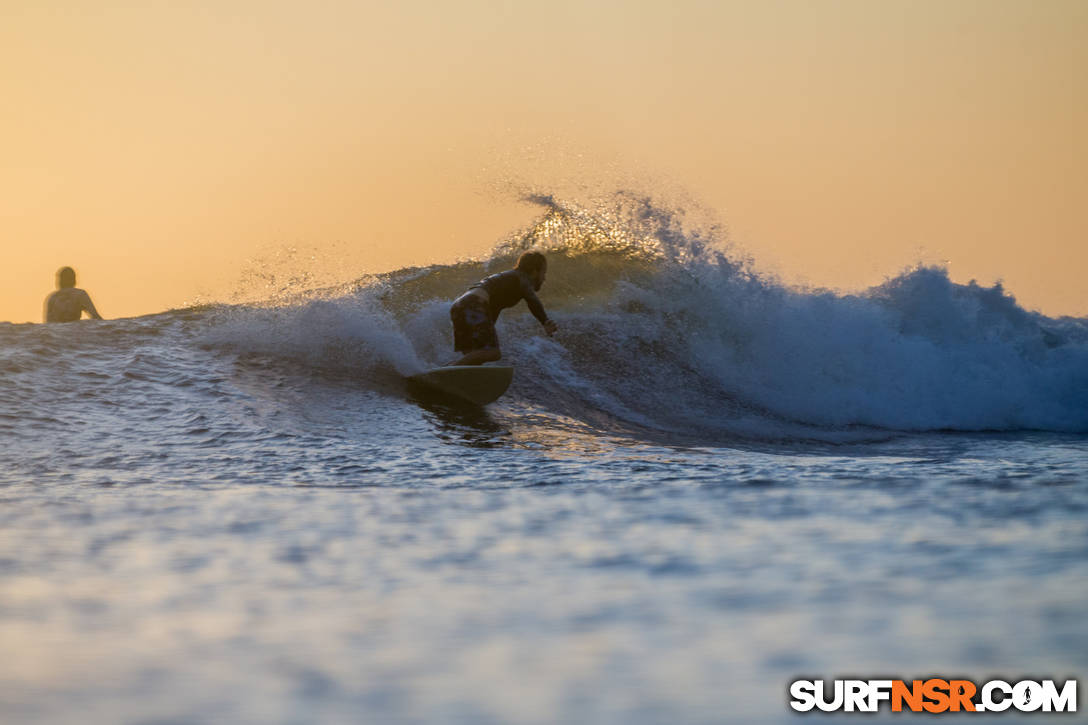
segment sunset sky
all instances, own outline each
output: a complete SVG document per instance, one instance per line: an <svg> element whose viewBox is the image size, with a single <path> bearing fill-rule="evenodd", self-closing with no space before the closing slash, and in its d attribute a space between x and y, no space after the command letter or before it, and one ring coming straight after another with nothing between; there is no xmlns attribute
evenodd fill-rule
<svg viewBox="0 0 1088 725"><path fill-rule="evenodd" d="M37 321L57 267L71 264L106 318L151 313L197 300L227 299L265 264L311 265L345 281L369 272L478 255L540 212L501 192L505 184L635 186L648 193L677 187L714 213L758 266L791 282L853 290L876 283L916 262L946 262L955 281L1003 282L1025 306L1051 314L1088 315L1088 3L1082 0L574 1L531 2L425 1L391 3L222 0L204 3L0 0L0 250L0 321ZM282 262L292 247L308 259Z"/></svg>

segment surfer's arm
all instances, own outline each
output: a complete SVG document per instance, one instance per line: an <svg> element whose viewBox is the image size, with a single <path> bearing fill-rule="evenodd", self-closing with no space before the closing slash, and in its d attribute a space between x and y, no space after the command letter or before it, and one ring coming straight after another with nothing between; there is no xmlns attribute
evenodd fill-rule
<svg viewBox="0 0 1088 725"><path fill-rule="evenodd" d="M534 316L542 325L550 336L558 329L556 323L549 318L546 313L542 304L534 292L530 289L525 291L525 300L531 312Z"/></svg>
<svg viewBox="0 0 1088 725"><path fill-rule="evenodd" d="M541 302L534 292L529 288L524 291L524 298L530 311L533 315L542 325L546 325L550 321Z"/></svg>
<svg viewBox="0 0 1088 725"><path fill-rule="evenodd" d="M84 291L82 296L83 296L82 304L83 310L87 312L91 317L93 319L99 320L103 319L95 307L95 306L91 300L89 294Z"/></svg>

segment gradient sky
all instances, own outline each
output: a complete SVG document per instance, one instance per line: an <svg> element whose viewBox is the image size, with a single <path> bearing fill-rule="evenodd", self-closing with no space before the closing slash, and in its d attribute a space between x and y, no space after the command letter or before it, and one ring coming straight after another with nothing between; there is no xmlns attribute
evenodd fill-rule
<svg viewBox="0 0 1088 725"><path fill-rule="evenodd" d="M1088 3L1080 0L854 0L487 2L155 2L0 0L0 320L38 321L57 266L72 265L106 317L142 315L200 299L223 299L258 278L264 261L350 279L367 272L481 254L537 212L492 192L505 181L608 186L615 179L682 188L714 212L757 265L791 281L853 290L879 281L916 262L947 262L955 280L1003 281L1024 305L1052 314L1088 315L1084 278L1088 253Z"/></svg>

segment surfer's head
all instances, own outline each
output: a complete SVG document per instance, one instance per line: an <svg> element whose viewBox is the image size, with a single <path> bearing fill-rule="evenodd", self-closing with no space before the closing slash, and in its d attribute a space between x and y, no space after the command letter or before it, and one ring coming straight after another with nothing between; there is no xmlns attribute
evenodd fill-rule
<svg viewBox="0 0 1088 725"><path fill-rule="evenodd" d="M56 285L58 289L71 288L75 286L76 280L75 271L70 267L61 267L56 274Z"/></svg>
<svg viewBox="0 0 1088 725"><path fill-rule="evenodd" d="M539 290L545 281L547 269L547 261L542 252L530 251L522 254L519 258L516 267L516 269L529 277L533 284L535 290Z"/></svg>

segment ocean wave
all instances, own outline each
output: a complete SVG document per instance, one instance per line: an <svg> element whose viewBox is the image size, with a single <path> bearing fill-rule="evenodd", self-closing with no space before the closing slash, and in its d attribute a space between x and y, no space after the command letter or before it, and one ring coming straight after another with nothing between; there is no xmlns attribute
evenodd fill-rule
<svg viewBox="0 0 1088 725"><path fill-rule="evenodd" d="M185 326L188 342L204 348L285 360L323 374L349 377L395 391L400 378L454 358L448 311L450 301L483 275L511 267L522 250L541 249L549 256L549 276L541 298L560 328L558 336L549 340L523 306L505 312L498 325L505 360L519 371L505 405L523 405L606 428L632 426L682 434L825 438L858 430L1033 430L1088 432L1088 319L1052 318L1024 309L1001 285L956 284L942 268L913 267L877 286L855 294L794 288L757 272L752 263L730 252L717 229L690 228L682 213L634 195L620 194L604 205L588 209L539 194L530 200L543 207L537 222L500 243L484 258L364 277L337 288L301 291L262 304L222 305L143 318L143 323L95 323L137 346L156 324ZM45 326L6 326L0 336L18 344L5 348L0 365L21 370L33 365L34 349L53 350L58 337ZM80 346L94 338L80 332Z"/></svg>

